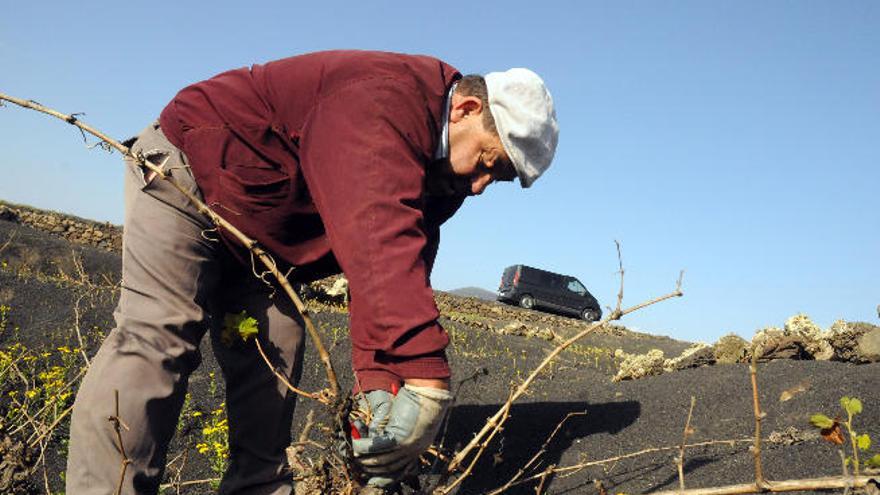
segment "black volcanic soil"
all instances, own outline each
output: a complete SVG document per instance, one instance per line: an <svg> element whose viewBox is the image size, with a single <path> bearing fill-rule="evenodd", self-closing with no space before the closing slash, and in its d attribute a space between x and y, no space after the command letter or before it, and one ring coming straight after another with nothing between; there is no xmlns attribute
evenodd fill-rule
<svg viewBox="0 0 880 495"><path fill-rule="evenodd" d="M671 356L681 352L689 343L631 332L620 326L586 338L575 350L565 352L554 366L535 382L529 395L514 405L502 435L495 439L458 493L485 493L504 484L532 457L563 418L573 413L546 448L535 473L549 465L566 466L679 443L692 396L696 398L690 442L749 438L754 428L748 366L722 365L698 368L615 384L610 379L617 369L612 350L619 348L635 353L658 347ZM120 263L117 253L75 243L14 221L0 221L0 304L9 307L6 328L0 335L0 350L18 342L28 349L43 350L56 359L57 347L78 345L77 326L89 354L94 354L103 335L111 329ZM760 400L767 415L763 425L765 436L786 431L793 444L785 441L765 442L764 461L766 477L776 480L839 474L841 465L836 448L818 437L807 420L815 412L840 415L839 398L845 394L862 398L864 411L857 419L858 428L880 443L880 364L855 365L846 363L785 360L762 364L759 369ZM456 400L442 444L449 450L466 443L507 398L509 391L533 369L555 345L541 338L501 334L495 331L515 320L533 328L549 328L563 337L583 327L583 322L438 293L444 324L453 338L449 356L455 371ZM544 482L546 493L597 493L596 479L611 493L636 493L677 489L676 451L663 451L551 477ZM688 449L684 477L689 488L749 482L753 475L752 457L746 442ZM46 482L54 493L63 489L66 422L62 422L44 449L45 464L39 464L20 493L45 493ZM346 314L328 309L317 313L315 318L345 388L351 386ZM201 426L187 418L174 441L169 460L186 451L186 463L178 474L176 463L167 473L182 481L214 478L205 458L194 450ZM222 398L222 382L212 394L210 373L218 371L205 338L202 365L190 381L191 408L207 413L216 408ZM324 386L323 373L311 347L307 350L302 389L315 390ZM295 437L312 403L301 403L295 416ZM506 493L534 493L535 481L511 487ZM180 493L214 493L207 484L182 487ZM10 406L6 382L0 400L0 419ZM797 387L805 390L782 402L781 392ZM435 479L426 473L423 481Z"/></svg>

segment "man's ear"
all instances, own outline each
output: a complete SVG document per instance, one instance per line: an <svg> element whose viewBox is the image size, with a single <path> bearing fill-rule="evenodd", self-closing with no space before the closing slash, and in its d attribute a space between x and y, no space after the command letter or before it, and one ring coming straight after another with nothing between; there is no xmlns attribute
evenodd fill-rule
<svg viewBox="0 0 880 495"><path fill-rule="evenodd" d="M452 99L450 117L450 122L458 122L469 116L480 116L483 109L483 104L479 97L473 96L464 96L454 93Z"/></svg>

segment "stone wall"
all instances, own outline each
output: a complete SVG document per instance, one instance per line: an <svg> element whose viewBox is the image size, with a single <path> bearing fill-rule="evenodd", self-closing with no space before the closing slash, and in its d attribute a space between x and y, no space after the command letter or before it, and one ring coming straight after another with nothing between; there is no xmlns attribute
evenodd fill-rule
<svg viewBox="0 0 880 495"><path fill-rule="evenodd" d="M120 251L122 242L122 227L113 225L108 222L103 223L84 219L74 216L0 201L0 220L9 221L41 230L60 236L74 243L88 245L109 251Z"/></svg>

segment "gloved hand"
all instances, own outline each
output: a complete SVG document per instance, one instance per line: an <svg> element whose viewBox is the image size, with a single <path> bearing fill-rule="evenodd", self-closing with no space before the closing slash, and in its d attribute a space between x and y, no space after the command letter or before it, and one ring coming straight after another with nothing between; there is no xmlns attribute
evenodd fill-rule
<svg viewBox="0 0 880 495"><path fill-rule="evenodd" d="M375 390L362 394L358 394L357 398L355 419L351 422L358 431L362 438L379 434L386 426L394 397L390 392L383 390Z"/></svg>
<svg viewBox="0 0 880 495"><path fill-rule="evenodd" d="M372 475L368 484L375 486L385 486L398 479L414 467L419 455L423 453L430 445L437 433L452 399L449 391L435 388L406 385L393 398L388 418L388 422L384 430L370 431L369 437L353 440L353 449L355 460L367 474Z"/></svg>

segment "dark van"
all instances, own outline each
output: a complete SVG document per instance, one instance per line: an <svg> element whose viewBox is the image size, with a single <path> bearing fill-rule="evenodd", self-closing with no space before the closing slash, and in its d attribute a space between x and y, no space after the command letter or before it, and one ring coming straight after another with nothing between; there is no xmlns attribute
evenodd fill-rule
<svg viewBox="0 0 880 495"><path fill-rule="evenodd" d="M513 265L505 269L502 276L497 299L504 302L518 305L526 309L538 308L553 310L578 316L586 321L596 321L601 319L602 312L598 302L578 279L574 277L555 273L523 265Z"/></svg>

